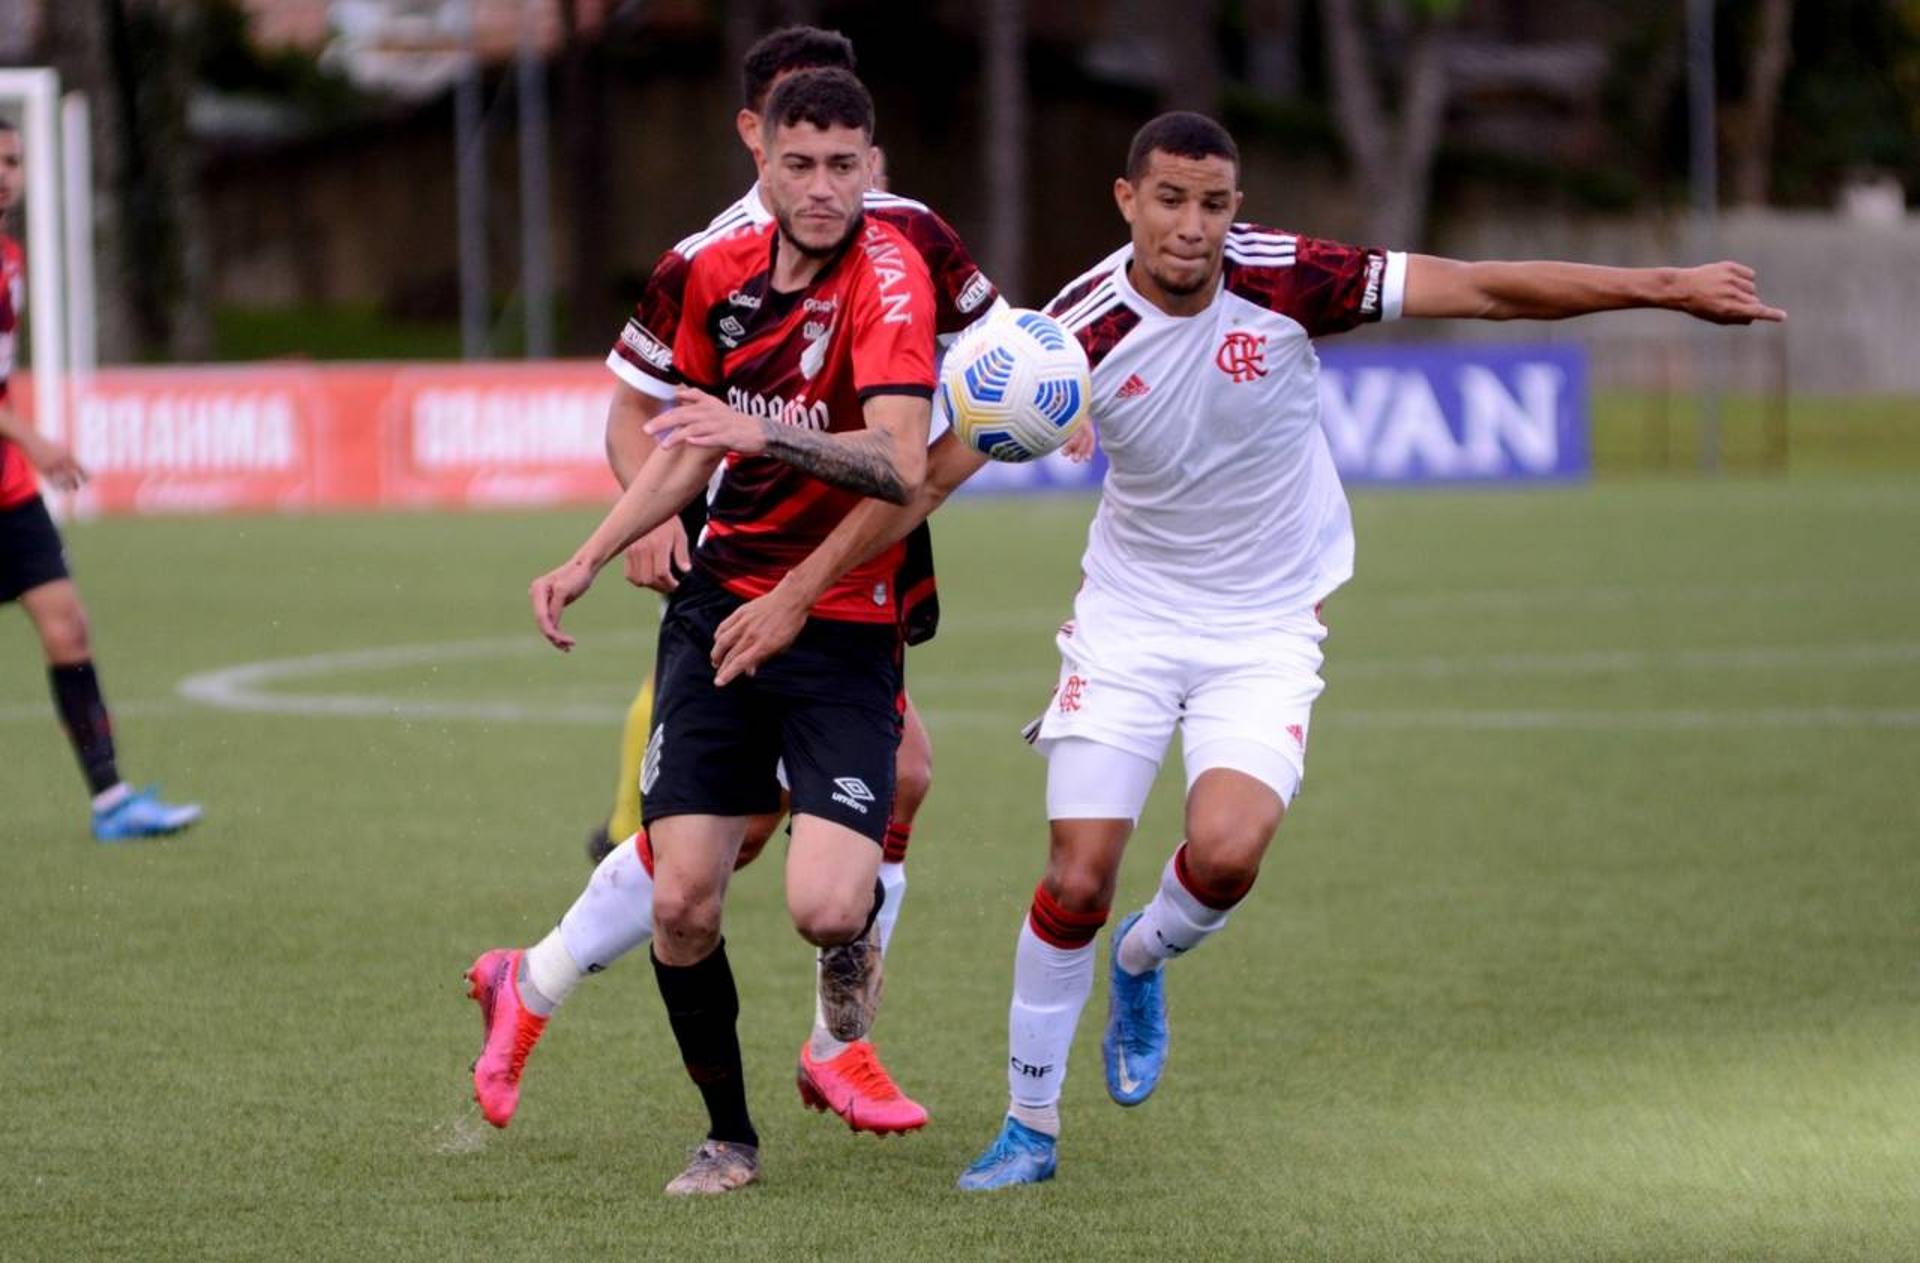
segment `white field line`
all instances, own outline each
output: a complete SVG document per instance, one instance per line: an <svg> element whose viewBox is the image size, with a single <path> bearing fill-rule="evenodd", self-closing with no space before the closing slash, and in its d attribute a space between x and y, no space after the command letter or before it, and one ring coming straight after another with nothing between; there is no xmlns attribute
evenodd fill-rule
<svg viewBox="0 0 1920 1263"><path fill-rule="evenodd" d="M545 703L504 700L424 700L377 694L295 693L270 691L270 686L349 672L414 667L552 652L532 637L519 636L327 652L230 666L189 676L176 687L179 697L198 706L254 714L407 720L619 725L627 701ZM1375 728L1402 729L1637 731L1802 727L1920 728L1920 708L1833 706L1619 710L1571 708L1477 709L1352 709L1335 704L1323 708L1324 719ZM1696 671L1812 666L1871 666L1920 661L1920 643L1889 643L1830 646L1724 648L1669 651L1619 650L1532 654L1437 656L1339 665L1335 677L1555 675L1670 669ZM1014 730L1025 711L935 706L925 712L938 727ZM1039 705L1045 675L1004 673L965 680L970 691L997 684L1031 690ZM51 709L18 704L0 709L0 722L46 721ZM166 714L167 703L132 703L125 714ZM645 633L602 633L598 642L642 643ZM944 681L923 675L918 681L937 695Z"/></svg>

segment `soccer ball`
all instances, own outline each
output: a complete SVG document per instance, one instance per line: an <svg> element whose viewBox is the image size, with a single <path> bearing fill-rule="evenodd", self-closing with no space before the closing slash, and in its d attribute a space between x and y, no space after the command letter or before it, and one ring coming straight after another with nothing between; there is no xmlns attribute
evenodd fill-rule
<svg viewBox="0 0 1920 1263"><path fill-rule="evenodd" d="M1082 347L1056 320L1036 310L1012 309L968 333L948 351L940 373L939 404L957 437L975 450L999 462L1029 462L1057 450L1087 418L1091 395L1090 368Z"/></svg>

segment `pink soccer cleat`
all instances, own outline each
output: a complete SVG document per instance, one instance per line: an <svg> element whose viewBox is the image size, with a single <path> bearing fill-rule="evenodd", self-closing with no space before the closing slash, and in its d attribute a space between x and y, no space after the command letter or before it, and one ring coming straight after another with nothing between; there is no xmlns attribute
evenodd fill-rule
<svg viewBox="0 0 1920 1263"><path fill-rule="evenodd" d="M517 1108L520 1080L527 1057L543 1033L548 1019L530 1012L520 1001L516 979L523 954L521 950L493 949L481 954L466 973L470 995L481 1007L485 1036L481 1054L472 1066L475 1098L486 1120L497 1128L506 1128Z"/></svg>
<svg viewBox="0 0 1920 1263"><path fill-rule="evenodd" d="M801 1047L796 1083L804 1103L816 1110L831 1110L845 1120L851 1129L883 1135L914 1131L928 1123L929 1115L925 1108L901 1092L868 1041L855 1041L838 1055L825 1061L814 1061L806 1044Z"/></svg>

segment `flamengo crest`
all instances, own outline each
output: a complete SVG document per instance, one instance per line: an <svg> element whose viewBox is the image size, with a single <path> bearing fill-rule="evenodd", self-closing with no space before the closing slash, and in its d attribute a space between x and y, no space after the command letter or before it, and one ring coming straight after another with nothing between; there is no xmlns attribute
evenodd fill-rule
<svg viewBox="0 0 1920 1263"><path fill-rule="evenodd" d="M1237 330L1227 334L1216 356L1216 365L1238 383L1245 383L1266 376L1268 371L1264 363L1266 336L1251 334Z"/></svg>

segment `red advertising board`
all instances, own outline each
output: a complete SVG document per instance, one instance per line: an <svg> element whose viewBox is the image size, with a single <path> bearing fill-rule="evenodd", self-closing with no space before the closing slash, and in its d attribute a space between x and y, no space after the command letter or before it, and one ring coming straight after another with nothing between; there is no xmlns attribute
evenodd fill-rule
<svg viewBox="0 0 1920 1263"><path fill-rule="evenodd" d="M80 515L311 511L376 508L470 508L608 502L617 491L604 456L604 424L614 380L598 363L319 366L303 364L208 368L117 369L99 372L72 386L68 438L91 479L69 504Z"/></svg>

